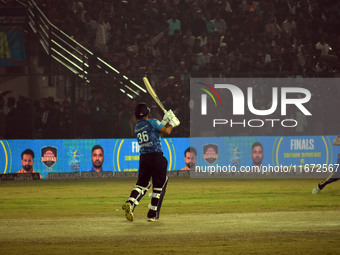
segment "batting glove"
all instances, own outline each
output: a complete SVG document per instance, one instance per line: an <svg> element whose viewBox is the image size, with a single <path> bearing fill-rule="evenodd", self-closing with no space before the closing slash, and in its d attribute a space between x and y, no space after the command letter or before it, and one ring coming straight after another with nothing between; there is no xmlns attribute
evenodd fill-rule
<svg viewBox="0 0 340 255"><path fill-rule="evenodd" d="M169 122L169 123L172 127L176 127L180 125L180 122L176 116L174 114L173 118L172 116Z"/></svg>
<svg viewBox="0 0 340 255"><path fill-rule="evenodd" d="M170 119L170 117L168 111L166 111L161 122L164 126L165 125L169 123Z"/></svg>
<svg viewBox="0 0 340 255"><path fill-rule="evenodd" d="M169 117L170 118L176 117L173 111L171 109L167 111L167 114Z"/></svg>

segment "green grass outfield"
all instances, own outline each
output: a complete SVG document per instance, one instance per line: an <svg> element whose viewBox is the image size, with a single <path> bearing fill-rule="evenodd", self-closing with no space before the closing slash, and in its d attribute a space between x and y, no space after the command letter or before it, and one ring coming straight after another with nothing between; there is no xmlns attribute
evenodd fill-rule
<svg viewBox="0 0 340 255"><path fill-rule="evenodd" d="M171 178L163 204L160 221L152 223L146 221L147 206L151 199L146 195L135 210L135 222L127 222L120 207L127 198L137 179L122 179L63 181L0 182L1 197L0 202L0 254L73 254L226 254L340 254L340 183L336 182L326 187L320 194L312 195L311 191L319 180L311 179L199 179Z"/></svg>

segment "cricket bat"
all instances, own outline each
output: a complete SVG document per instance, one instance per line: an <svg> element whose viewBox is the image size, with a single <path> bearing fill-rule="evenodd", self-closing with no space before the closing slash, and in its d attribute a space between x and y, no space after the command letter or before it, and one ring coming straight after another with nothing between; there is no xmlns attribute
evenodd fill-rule
<svg viewBox="0 0 340 255"><path fill-rule="evenodd" d="M162 103L155 92L148 80L147 77L143 77L143 81L145 85L147 90L151 96L152 96L155 101L163 111L164 113L167 112L167 111Z"/></svg>

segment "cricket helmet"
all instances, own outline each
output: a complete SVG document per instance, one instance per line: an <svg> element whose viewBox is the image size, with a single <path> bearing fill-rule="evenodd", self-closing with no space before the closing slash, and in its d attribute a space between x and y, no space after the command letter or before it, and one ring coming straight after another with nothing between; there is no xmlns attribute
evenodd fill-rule
<svg viewBox="0 0 340 255"><path fill-rule="evenodd" d="M141 119L146 116L150 113L150 109L147 105L146 103L141 103L137 104L137 105L135 109L135 116L137 119Z"/></svg>

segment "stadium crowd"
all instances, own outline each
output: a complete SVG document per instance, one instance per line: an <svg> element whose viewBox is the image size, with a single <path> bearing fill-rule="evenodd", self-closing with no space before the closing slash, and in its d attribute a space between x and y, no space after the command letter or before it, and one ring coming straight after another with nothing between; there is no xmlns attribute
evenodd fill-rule
<svg viewBox="0 0 340 255"><path fill-rule="evenodd" d="M278 72L287 75L301 74L308 77L325 76L339 69L339 19L340 5L338 1L292 0L272 0L268 1L238 0L223 1L209 0L194 1L190 0L166 1L95 1L91 0L77 1L69 1L59 0L49 4L47 0L42 0L38 3L45 11L52 22L84 45L106 58L119 70L127 74L142 75L146 73L156 73L157 77L172 74L188 74L201 76L225 76L231 73L240 73L243 77L249 72ZM182 83L186 81L184 76L180 75Z"/></svg>
<svg viewBox="0 0 340 255"><path fill-rule="evenodd" d="M332 0L319 1L313 0L179 0L166 1L156 0L139 1L103 0L87 0L79 1L57 0L53 1L37 0L38 5L50 20L54 24L76 40L106 60L121 72L132 78L139 78L146 74L166 107L174 110L183 124L180 131L174 132L174 136L189 136L189 77L334 77L339 73L340 36L339 31L340 2ZM100 84L94 91L91 99L80 99L77 104L75 137L106 137L105 129L96 134L93 122L102 121L104 127L109 118L109 114L106 84ZM115 128L117 137L132 137L131 129L133 105L123 98L115 104L115 118L124 126ZM62 131L71 122L67 119L69 108L67 101L62 103L54 102L53 98L45 98L39 102L31 103L31 107L37 107L42 113L44 108L49 108L51 112L65 111L61 115L64 120L58 122ZM326 127L320 127L314 123L308 127L309 134L318 134L324 132L336 132ZM96 96L100 98L102 112L98 115L95 111ZM322 98L324 90L316 87L312 93ZM40 129L44 135L49 133L48 128L56 125L43 125ZM65 137L68 132L61 131L60 137ZM328 108L320 106L319 112ZM21 100L17 99L17 109Z"/></svg>

